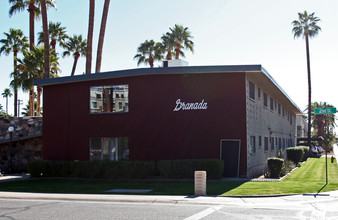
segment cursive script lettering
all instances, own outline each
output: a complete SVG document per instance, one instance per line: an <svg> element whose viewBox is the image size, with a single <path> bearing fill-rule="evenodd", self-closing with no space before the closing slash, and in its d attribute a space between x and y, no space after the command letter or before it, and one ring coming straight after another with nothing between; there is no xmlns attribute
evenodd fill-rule
<svg viewBox="0 0 338 220"><path fill-rule="evenodd" d="M177 99L176 104L176 105L173 111L188 110L204 110L208 108L207 104L208 103L204 101L204 99L200 102L191 103L187 103L183 102L179 99Z"/></svg>

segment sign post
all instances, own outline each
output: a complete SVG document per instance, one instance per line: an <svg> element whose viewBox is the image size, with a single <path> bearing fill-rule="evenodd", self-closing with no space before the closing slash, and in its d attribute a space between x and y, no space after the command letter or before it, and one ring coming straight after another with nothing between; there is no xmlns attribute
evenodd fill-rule
<svg viewBox="0 0 338 220"><path fill-rule="evenodd" d="M325 126L324 128L328 126L326 126L327 120L327 114L335 114L336 112L336 108L331 107L329 108L326 107L326 101L324 104L324 108L315 108L314 110L314 114L324 114ZM326 149L325 147L326 157L326 186L328 183L328 177L327 160L327 152L328 148L327 137L327 129L328 128L324 129L325 137L325 141Z"/></svg>

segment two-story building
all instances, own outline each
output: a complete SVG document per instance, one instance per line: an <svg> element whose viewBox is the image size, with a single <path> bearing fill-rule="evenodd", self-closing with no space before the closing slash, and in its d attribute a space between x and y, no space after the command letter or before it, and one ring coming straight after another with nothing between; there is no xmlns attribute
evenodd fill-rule
<svg viewBox="0 0 338 220"><path fill-rule="evenodd" d="M155 68L142 68L40 80L34 83L43 87L44 124L43 129L43 159L55 160L149 160L156 161L168 159L203 159L214 158L224 160L225 166L224 177L253 177L261 174L265 167L267 158L274 156L282 156L286 147L295 145L296 131L296 116L303 113L261 65L240 65L238 66L194 66Z"/></svg>

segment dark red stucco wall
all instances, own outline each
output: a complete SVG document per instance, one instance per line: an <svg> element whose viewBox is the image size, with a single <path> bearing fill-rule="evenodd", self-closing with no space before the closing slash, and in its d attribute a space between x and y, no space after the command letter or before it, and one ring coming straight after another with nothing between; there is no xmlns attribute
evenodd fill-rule
<svg viewBox="0 0 338 220"><path fill-rule="evenodd" d="M44 105L43 154L45 159L56 160L89 160L89 137L129 137L130 160L139 160L185 159L192 158L220 158L220 139L241 139L241 156L240 175L246 175L247 164L246 131L246 114L245 73L212 73L202 74L151 75L128 77L55 85L44 86ZM90 86L115 85L122 85L129 84L129 113L103 114L89 114L89 108ZM174 112L177 98L184 102L207 102L209 107L205 110L190 110Z"/></svg>

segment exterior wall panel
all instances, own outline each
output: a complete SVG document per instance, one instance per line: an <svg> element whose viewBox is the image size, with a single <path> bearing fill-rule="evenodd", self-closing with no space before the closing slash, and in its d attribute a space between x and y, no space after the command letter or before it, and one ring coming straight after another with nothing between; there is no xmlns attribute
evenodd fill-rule
<svg viewBox="0 0 338 220"><path fill-rule="evenodd" d="M245 176L247 172L246 113L245 73L212 73L208 74L190 74L160 75L125 77L65 84L54 86L44 86L44 135L44 159L67 160L89 160L89 137L129 137L129 152L131 160L150 160L208 158L220 158L220 139L241 139L241 156L240 175ZM91 114L89 109L90 93L90 86L117 85L129 85L129 113L109 113ZM186 103L204 102L208 105L207 109L173 111L178 99Z"/></svg>

